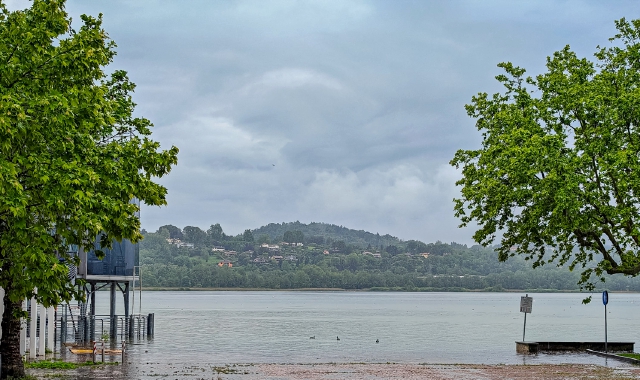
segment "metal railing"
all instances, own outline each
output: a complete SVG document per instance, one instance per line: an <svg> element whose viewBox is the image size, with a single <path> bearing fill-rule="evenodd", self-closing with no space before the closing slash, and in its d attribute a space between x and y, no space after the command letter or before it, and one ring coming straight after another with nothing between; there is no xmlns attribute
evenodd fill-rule
<svg viewBox="0 0 640 380"><path fill-rule="evenodd" d="M67 305L61 305L58 309L56 320L55 340L61 342L61 344L70 343L86 346L91 342L100 341L108 341L116 345L118 341L140 339L153 335L154 331L153 325L154 321L154 314L145 315L137 314L130 315L129 318L117 315L113 317L113 321L109 315L77 315L73 313L73 309L67 307Z"/></svg>

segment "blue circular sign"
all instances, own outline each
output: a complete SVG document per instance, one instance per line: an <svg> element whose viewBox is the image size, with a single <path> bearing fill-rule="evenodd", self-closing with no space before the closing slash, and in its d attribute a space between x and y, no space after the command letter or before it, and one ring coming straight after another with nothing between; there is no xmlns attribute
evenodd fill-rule
<svg viewBox="0 0 640 380"><path fill-rule="evenodd" d="M603 304L606 306L608 303L608 291L604 290L606 291L603 291L602 296Z"/></svg>

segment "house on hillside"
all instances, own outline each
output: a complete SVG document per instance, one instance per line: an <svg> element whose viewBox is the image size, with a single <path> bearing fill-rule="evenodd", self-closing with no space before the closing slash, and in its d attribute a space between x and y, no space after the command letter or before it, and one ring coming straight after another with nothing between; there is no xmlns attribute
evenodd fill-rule
<svg viewBox="0 0 640 380"><path fill-rule="evenodd" d="M175 245L178 247L194 248L194 244L193 243L189 243L183 242L179 239L177 238L173 239L169 238L165 240L170 244Z"/></svg>
<svg viewBox="0 0 640 380"><path fill-rule="evenodd" d="M265 244L261 244L261 248L265 248L270 252L279 252L280 250L280 246L278 245L274 245L263 243Z"/></svg>

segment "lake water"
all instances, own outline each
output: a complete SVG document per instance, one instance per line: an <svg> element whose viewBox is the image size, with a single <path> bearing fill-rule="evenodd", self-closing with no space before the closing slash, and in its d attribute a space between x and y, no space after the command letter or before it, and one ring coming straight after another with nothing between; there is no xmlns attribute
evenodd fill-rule
<svg viewBox="0 0 640 380"><path fill-rule="evenodd" d="M180 365L205 362L213 364L248 363L277 363L354 362L527 364L561 362L607 364L605 359L586 354L543 354L532 356L515 354L515 342L522 339L524 314L519 311L520 293L412 293L279 291L251 292L224 291L154 292L147 291L142 294L142 313L155 313L155 338L129 346L130 360L141 362L168 362ZM527 315L526 340L604 341L604 308L598 293L590 305L581 305L584 294L529 294L534 299L532 314ZM632 341L640 343L640 294L615 294L610 294L608 309L608 341ZM108 314L108 292L99 292L97 314ZM121 296L118 313L122 313Z"/></svg>

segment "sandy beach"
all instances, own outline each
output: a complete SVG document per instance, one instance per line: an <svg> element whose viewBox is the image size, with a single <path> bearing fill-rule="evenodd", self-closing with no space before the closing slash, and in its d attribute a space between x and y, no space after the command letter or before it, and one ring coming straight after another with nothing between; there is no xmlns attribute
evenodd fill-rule
<svg viewBox="0 0 640 380"><path fill-rule="evenodd" d="M53 377L60 379L114 379L118 380L133 379L184 379L247 380L269 379L274 380L332 380L417 379L456 380L541 379L553 380L592 379L612 379L617 380L640 379L640 367L625 366L619 367L607 367L595 365L571 364L511 365L419 364L371 363L280 364L242 364L223 366L173 366L157 363L157 366L148 366L143 370L120 365L111 365L92 368L85 367L74 370L29 370L29 373L39 379L49 379Z"/></svg>

